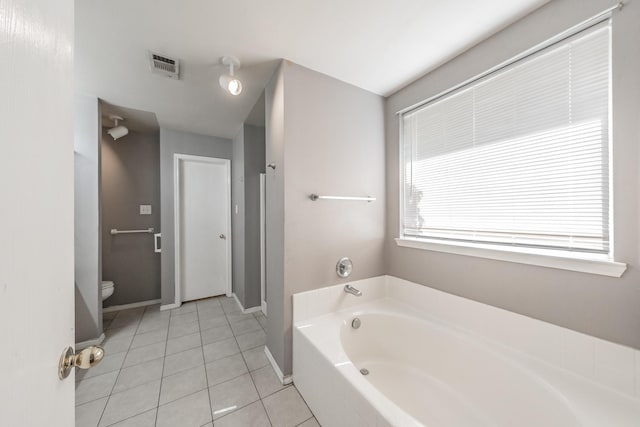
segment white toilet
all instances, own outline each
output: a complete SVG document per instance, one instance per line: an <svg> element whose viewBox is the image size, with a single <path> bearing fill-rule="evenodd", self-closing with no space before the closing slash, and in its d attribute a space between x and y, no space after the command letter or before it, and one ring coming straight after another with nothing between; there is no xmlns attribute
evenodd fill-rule
<svg viewBox="0 0 640 427"><path fill-rule="evenodd" d="M102 297L102 301L106 300L109 297L114 293L114 282L110 281L102 281L101 283Z"/></svg>

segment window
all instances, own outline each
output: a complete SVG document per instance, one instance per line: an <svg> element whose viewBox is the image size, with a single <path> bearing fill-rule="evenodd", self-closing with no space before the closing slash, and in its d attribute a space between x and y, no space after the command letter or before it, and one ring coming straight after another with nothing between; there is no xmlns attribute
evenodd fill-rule
<svg viewBox="0 0 640 427"><path fill-rule="evenodd" d="M567 257L611 260L610 129L610 102L611 46L610 21L606 20L527 55L482 77L401 114L401 239L472 246L476 245L503 250L561 254Z"/></svg>

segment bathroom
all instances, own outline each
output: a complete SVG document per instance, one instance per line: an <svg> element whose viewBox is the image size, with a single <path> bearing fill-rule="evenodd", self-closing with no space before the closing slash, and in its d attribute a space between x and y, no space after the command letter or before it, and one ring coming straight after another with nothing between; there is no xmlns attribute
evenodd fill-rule
<svg viewBox="0 0 640 427"><path fill-rule="evenodd" d="M174 4L77 2L62 0L56 9L42 0L29 0L24 8L9 0L14 19L0 23L16 42L2 45L16 60L3 81L23 74L34 90L6 87L21 108L5 108L7 125L0 132L9 147L2 170L6 245L2 245L3 325L25 312L38 313L36 321L3 330L10 348L5 367L19 359L34 372L7 369L0 420L1 424L103 426L117 425L466 426L500 425L635 426L640 418L640 255L638 214L640 111L640 8L635 1L574 0L466 2L462 5L407 0L402 6L358 1L348 5L309 5L279 0L268 6L254 2ZM189 223L184 204L189 161L219 165L227 183L211 207L221 205L220 229L201 230L215 254L200 265L224 273L215 290L192 297L182 286L188 264L210 250L188 251ZM563 194L531 193L521 180L540 175ZM180 66L173 79L153 72L152 52ZM27 125L35 104L45 113L39 126ZM546 170L527 173L531 159L547 159ZM534 229L508 229L520 218L536 221ZM494 151L515 141L532 152ZM39 356L28 350L35 337L44 343ZM108 132L120 125L130 132L116 140ZM569 166L584 168L569 180L561 180ZM7 398L29 394L37 383L39 392L29 400ZM60 361L76 368L54 376ZM57 64L47 76L39 76L49 60ZM466 131L472 135L473 148L463 147ZM571 137L592 148L579 152ZM422 165L435 163L435 176ZM503 96L508 107L491 103ZM104 295L102 281L114 283ZM474 152L481 162L462 156ZM43 267L33 270L34 256Z"/></svg>

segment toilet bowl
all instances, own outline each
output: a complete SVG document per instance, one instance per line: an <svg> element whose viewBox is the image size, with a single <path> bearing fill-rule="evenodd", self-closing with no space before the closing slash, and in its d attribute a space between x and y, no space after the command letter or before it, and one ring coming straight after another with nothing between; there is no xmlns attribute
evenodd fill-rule
<svg viewBox="0 0 640 427"><path fill-rule="evenodd" d="M114 283L111 281L102 281L101 285L102 295L102 300L104 301L114 293Z"/></svg>

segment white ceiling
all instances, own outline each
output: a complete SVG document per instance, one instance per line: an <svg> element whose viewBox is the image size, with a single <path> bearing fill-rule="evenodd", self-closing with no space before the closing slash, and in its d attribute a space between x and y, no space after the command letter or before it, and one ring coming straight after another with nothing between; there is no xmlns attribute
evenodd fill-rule
<svg viewBox="0 0 640 427"><path fill-rule="evenodd" d="M159 126L217 136L232 137L251 110L280 59L285 58L301 65L378 94L387 96L548 1L543 0L265 0L76 0L76 77L78 91L93 94L114 105L156 113ZM246 88L238 98L223 93L216 82L223 69L217 64L222 55L234 55L242 61L242 67L238 73ZM151 50L181 59L181 80L177 81L150 74L146 51Z"/></svg>
<svg viewBox="0 0 640 427"><path fill-rule="evenodd" d="M113 105L103 101L101 105L102 121L102 126L109 128L115 126L115 122L111 120L110 115L115 115L123 118L123 120L117 124L126 126L130 130L145 133L154 133L159 131L159 126L156 115L150 112Z"/></svg>

